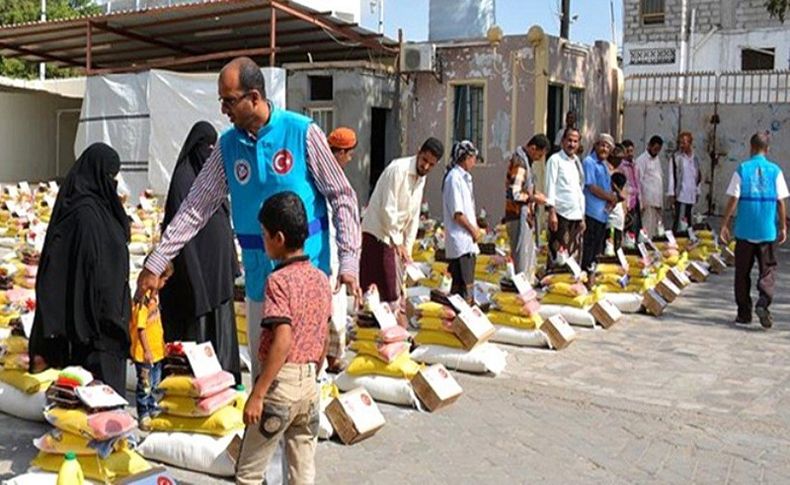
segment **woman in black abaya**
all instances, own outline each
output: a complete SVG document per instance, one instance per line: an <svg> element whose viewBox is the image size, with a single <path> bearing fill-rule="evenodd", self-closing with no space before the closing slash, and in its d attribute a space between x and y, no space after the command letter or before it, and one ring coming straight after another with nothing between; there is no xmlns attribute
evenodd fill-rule
<svg viewBox="0 0 790 485"><path fill-rule="evenodd" d="M175 272L160 293L160 301L165 337L168 342L179 340L183 341L212 342L222 368L235 376L237 383L241 384L239 350L233 301L234 280L239 271L229 216L228 202L221 206L195 238L185 245L181 252L173 261ZM202 121L193 126L180 153L171 181L166 203L162 231L172 221L217 141L217 133L209 123Z"/></svg>
<svg viewBox="0 0 790 485"><path fill-rule="evenodd" d="M106 144L96 143L86 149L69 172L59 192L52 214L41 256L36 285L37 304L30 341L31 372L37 372L49 367L60 368L69 365L80 365L124 396L126 360L129 349L128 323L130 316L129 260L127 245L129 238L129 220L118 197L116 177L120 169L119 155Z"/></svg>

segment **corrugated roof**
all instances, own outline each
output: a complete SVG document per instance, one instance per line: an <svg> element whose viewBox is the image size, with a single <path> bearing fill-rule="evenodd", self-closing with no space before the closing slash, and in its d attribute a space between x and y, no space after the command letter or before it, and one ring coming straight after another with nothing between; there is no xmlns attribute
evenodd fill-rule
<svg viewBox="0 0 790 485"><path fill-rule="evenodd" d="M129 10L42 22L31 22L0 27L0 56L21 58L38 62L44 61L62 66L87 68L90 60L90 72L118 72L165 67L186 70L214 70L228 59L237 55L249 55L268 66L272 12L275 12L275 57L277 65L288 62L354 60L392 61L397 53L397 42L332 16L291 2L274 0L210 0L205 2L151 7L141 10Z"/></svg>

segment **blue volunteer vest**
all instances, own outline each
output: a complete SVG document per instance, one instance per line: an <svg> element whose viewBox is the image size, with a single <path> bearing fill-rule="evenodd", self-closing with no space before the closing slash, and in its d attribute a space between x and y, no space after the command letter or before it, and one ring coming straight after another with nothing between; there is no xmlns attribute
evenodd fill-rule
<svg viewBox="0 0 790 485"><path fill-rule="evenodd" d="M247 297L255 301L262 301L266 279L273 269L275 263L269 259L264 250L261 225L258 220L258 213L264 202L272 195L286 191L292 191L300 197L305 207L309 228L304 250L314 265L329 275L330 269L330 259L327 208L325 198L317 189L312 175L308 169L306 139L308 128L312 122L309 118L272 106L269 122L259 130L256 142L240 129L232 128L222 134L220 141L225 173L229 188L234 228L241 246Z"/></svg>
<svg viewBox="0 0 790 485"><path fill-rule="evenodd" d="M738 202L734 233L736 238L754 242L771 242L776 240L777 236L776 222L777 212L777 192L776 181L781 172L779 167L760 154L743 163L738 167L737 172L741 180L741 190Z"/></svg>

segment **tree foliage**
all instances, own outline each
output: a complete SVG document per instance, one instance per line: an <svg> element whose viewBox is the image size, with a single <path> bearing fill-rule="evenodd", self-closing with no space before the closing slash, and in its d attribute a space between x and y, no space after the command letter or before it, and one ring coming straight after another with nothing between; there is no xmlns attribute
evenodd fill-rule
<svg viewBox="0 0 790 485"><path fill-rule="evenodd" d="M8 25L39 20L41 15L40 6L40 0L0 0L0 25ZM46 12L48 21L98 13L102 10L93 0L47 0L47 7ZM0 58L0 75L11 77L32 79L38 76L38 63L25 61L15 58ZM75 74L74 69L57 68L47 64L47 77L67 77ZM13 44L13 39L8 42Z"/></svg>
<svg viewBox="0 0 790 485"><path fill-rule="evenodd" d="M772 18L776 17L782 22L784 22L786 13L790 10L790 0L766 0L765 5L769 13Z"/></svg>

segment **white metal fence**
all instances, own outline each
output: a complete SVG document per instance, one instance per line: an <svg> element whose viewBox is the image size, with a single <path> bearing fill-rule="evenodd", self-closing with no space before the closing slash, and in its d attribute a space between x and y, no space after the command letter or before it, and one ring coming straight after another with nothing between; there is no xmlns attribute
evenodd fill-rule
<svg viewBox="0 0 790 485"><path fill-rule="evenodd" d="M624 101L629 104L649 104L660 103L683 104L710 104L715 103L730 104L780 103L790 102L790 71L756 71L752 72L732 72L722 73L704 72L636 75L625 78Z"/></svg>

